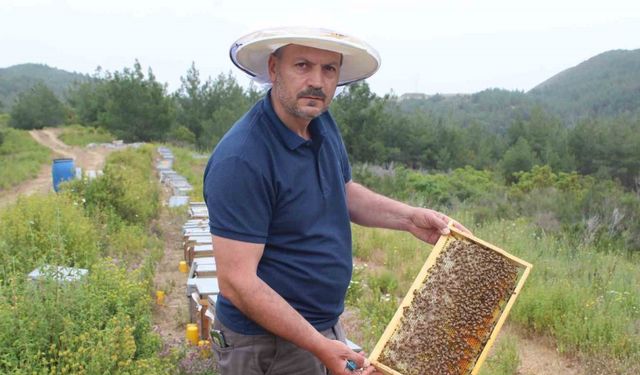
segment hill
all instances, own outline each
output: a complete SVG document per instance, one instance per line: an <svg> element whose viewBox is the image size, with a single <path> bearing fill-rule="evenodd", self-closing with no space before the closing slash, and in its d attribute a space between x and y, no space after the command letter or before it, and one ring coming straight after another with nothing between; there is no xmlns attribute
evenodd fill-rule
<svg viewBox="0 0 640 375"><path fill-rule="evenodd" d="M466 127L476 124L487 127L493 131L501 133L517 118L527 117L534 103L525 93L518 91L512 91L494 88L471 94L444 95L438 94L423 99L412 97L399 100L399 107L406 112L424 112L431 116L445 120L445 122L458 124L459 126Z"/></svg>
<svg viewBox="0 0 640 375"><path fill-rule="evenodd" d="M584 117L614 116L631 112L637 112L640 107L640 49L634 50L614 50L603 53L589 59L571 68L561 72L540 84L528 92L529 96L549 107L555 112L571 122Z"/></svg>
<svg viewBox="0 0 640 375"><path fill-rule="evenodd" d="M41 81L51 89L59 98L63 98L66 90L73 82L78 81L87 80L89 76L77 73L73 73L41 64L37 64L27 63L0 69L0 101L3 105L1 110L6 111L10 108L19 94L28 90L36 83Z"/></svg>
<svg viewBox="0 0 640 375"><path fill-rule="evenodd" d="M533 108L539 107L563 120L569 126L575 124L579 119L589 117L611 117L630 113L635 114L640 113L640 49L635 50L613 50L598 55L559 73L527 92L512 91L500 89L488 89L474 94L464 95L439 95L427 96L411 95L400 97L398 101L400 108L407 112L420 111L448 120L452 120L462 126L477 123L499 132L505 129L517 118L527 118Z"/></svg>

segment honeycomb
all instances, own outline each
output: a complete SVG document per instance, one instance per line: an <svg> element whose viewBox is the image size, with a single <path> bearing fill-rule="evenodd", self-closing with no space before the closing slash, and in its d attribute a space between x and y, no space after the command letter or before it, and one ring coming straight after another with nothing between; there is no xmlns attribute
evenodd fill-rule
<svg viewBox="0 0 640 375"><path fill-rule="evenodd" d="M414 290L411 304L403 307L402 316L395 330L382 349L377 361L404 375L425 375L470 374L504 308L514 291L521 266L500 253L463 238L450 240L440 253L421 284Z"/></svg>

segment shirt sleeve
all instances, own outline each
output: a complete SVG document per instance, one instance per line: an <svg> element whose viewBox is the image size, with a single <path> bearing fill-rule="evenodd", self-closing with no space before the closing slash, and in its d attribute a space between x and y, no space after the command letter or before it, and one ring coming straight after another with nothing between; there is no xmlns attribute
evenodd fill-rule
<svg viewBox="0 0 640 375"><path fill-rule="evenodd" d="M231 157L220 161L210 163L205 174L203 187L205 201L209 211L209 220L210 230L213 235L240 241L265 244L267 238L273 210L274 192L267 178L254 166L239 157Z"/></svg>

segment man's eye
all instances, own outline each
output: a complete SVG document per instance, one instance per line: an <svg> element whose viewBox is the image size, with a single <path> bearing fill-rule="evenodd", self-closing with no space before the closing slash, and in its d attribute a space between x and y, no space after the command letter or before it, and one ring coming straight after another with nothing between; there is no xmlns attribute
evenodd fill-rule
<svg viewBox="0 0 640 375"><path fill-rule="evenodd" d="M307 63L303 62L300 62L295 65L300 68L304 68L307 67Z"/></svg>
<svg viewBox="0 0 640 375"><path fill-rule="evenodd" d="M336 70L337 69L333 66L326 66L325 69L326 70L330 72L335 72Z"/></svg>

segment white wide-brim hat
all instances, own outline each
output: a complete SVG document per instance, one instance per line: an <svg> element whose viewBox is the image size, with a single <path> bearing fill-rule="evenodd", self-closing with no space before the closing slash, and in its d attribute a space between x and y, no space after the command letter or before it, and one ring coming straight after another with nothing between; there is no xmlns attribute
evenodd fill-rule
<svg viewBox="0 0 640 375"><path fill-rule="evenodd" d="M258 81L264 83L269 82L268 65L269 55L279 48L289 44L296 44L340 53L343 57L338 86L344 85L367 78L374 74L379 68L381 60L377 51L365 42L356 38L325 29L296 27L288 27L284 28L274 28L257 31L238 39L230 48L230 58L235 65Z"/></svg>

